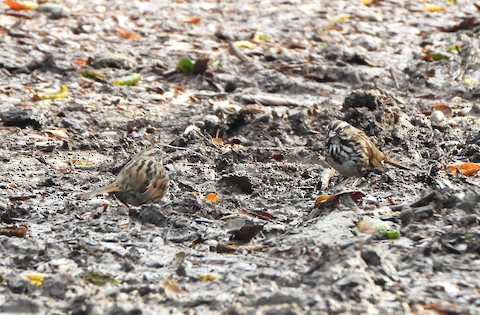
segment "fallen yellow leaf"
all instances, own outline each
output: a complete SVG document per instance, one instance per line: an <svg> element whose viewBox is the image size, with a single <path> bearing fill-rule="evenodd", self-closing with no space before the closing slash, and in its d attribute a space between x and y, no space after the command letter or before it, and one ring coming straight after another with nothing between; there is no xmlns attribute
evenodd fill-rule
<svg viewBox="0 0 480 315"><path fill-rule="evenodd" d="M430 4L431 3L428 3L424 4L425 11L430 12L434 12L443 11L447 8L445 6Z"/></svg>
<svg viewBox="0 0 480 315"><path fill-rule="evenodd" d="M43 281L44 278L48 276L48 274L40 273L29 273L31 274L27 274L26 276L32 283L33 284L38 286L42 285Z"/></svg>
<svg viewBox="0 0 480 315"><path fill-rule="evenodd" d="M62 85L59 91L53 93L35 94L34 93L33 98L35 101L42 100L54 100L58 99L65 98L68 96L68 89L66 85Z"/></svg>
<svg viewBox="0 0 480 315"><path fill-rule="evenodd" d="M341 14L332 18L324 24L319 32L321 33L324 31L334 28L338 23L348 20L350 17L350 15L348 14Z"/></svg>
<svg viewBox="0 0 480 315"><path fill-rule="evenodd" d="M208 275L203 275L199 276L199 281L214 281L216 279L213 275L207 274Z"/></svg>
<svg viewBox="0 0 480 315"><path fill-rule="evenodd" d="M235 47L239 48L240 49L251 49L255 46L254 45L253 43L249 41L242 40L240 41L235 41L234 43Z"/></svg>
<svg viewBox="0 0 480 315"><path fill-rule="evenodd" d="M94 165L95 163L91 161L87 160L73 158L66 161L66 164L71 164L75 166L76 167L90 167Z"/></svg>

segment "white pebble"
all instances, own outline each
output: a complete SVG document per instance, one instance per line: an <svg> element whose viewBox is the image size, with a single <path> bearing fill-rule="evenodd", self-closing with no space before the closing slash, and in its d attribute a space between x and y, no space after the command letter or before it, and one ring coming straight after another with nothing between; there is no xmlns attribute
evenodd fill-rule
<svg viewBox="0 0 480 315"><path fill-rule="evenodd" d="M430 116L431 122L435 124L437 124L443 122L445 120L445 116L443 112L439 111L434 111Z"/></svg>

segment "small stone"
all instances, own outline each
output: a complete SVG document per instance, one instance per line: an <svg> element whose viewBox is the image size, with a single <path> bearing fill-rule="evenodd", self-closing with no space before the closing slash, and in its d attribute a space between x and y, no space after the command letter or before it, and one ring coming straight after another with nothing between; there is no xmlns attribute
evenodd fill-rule
<svg viewBox="0 0 480 315"><path fill-rule="evenodd" d="M469 227L475 225L479 223L479 219L477 215L473 214L469 215L468 215L461 217L459 221L461 225L465 227Z"/></svg>
<svg viewBox="0 0 480 315"><path fill-rule="evenodd" d="M27 127L31 127L37 130L43 129L45 124L45 116L37 110L32 108L13 108L13 109L0 113L0 118L3 122L3 126L15 126L23 129Z"/></svg>
<svg viewBox="0 0 480 315"><path fill-rule="evenodd" d="M253 189L253 185L250 179L246 176L239 176L233 175L231 176L224 176L219 182L219 186L221 186L224 190L228 192L233 193L252 194L254 190Z"/></svg>
<svg viewBox="0 0 480 315"><path fill-rule="evenodd" d="M230 93L236 90L237 89L237 85L233 82L232 81L228 81L225 85L224 90L226 93Z"/></svg>
<svg viewBox="0 0 480 315"><path fill-rule="evenodd" d="M23 298L19 298L13 297L15 298L8 298L4 304L0 306L0 313L5 314L38 314L40 311L38 304L31 299Z"/></svg>
<svg viewBox="0 0 480 315"><path fill-rule="evenodd" d="M6 279L8 288L14 293L19 294L25 293L28 289L29 282L24 278L19 276L7 276Z"/></svg>
<svg viewBox="0 0 480 315"><path fill-rule="evenodd" d="M121 54L109 53L105 53L107 54L102 54L89 58L87 64L92 67L96 69L103 68L111 68L128 69L133 68L136 64L135 60L129 56Z"/></svg>
<svg viewBox="0 0 480 315"><path fill-rule="evenodd" d="M130 217L137 217L138 221L147 224L152 224L159 227L163 227L167 225L168 221L166 217L162 212L159 206L151 204L153 205L147 205L143 206L139 213L134 208L130 209Z"/></svg>
<svg viewBox="0 0 480 315"><path fill-rule="evenodd" d="M430 116L431 122L434 124L439 124L443 122L444 122L445 118L444 112L436 110L438 111L434 111Z"/></svg>

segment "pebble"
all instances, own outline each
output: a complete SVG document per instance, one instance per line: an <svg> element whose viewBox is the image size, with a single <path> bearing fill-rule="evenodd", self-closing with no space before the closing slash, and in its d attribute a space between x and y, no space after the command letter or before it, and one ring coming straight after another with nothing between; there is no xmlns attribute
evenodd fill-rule
<svg viewBox="0 0 480 315"><path fill-rule="evenodd" d="M439 111L434 111L430 116L431 122L434 124L438 124L444 122L445 118L445 116L443 112Z"/></svg>

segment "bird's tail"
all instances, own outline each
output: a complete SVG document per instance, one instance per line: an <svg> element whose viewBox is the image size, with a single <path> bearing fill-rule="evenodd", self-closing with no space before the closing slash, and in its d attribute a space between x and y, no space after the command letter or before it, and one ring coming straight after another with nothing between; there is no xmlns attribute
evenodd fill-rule
<svg viewBox="0 0 480 315"><path fill-rule="evenodd" d="M107 186L96 189L89 192L83 193L77 196L78 199L86 200L97 195L109 193L119 191L119 187L118 184L114 183L112 183L108 185Z"/></svg>
<svg viewBox="0 0 480 315"><path fill-rule="evenodd" d="M398 163L390 158L385 156L384 161L384 163L386 163L401 169L407 170L411 170L411 169L399 163Z"/></svg>

